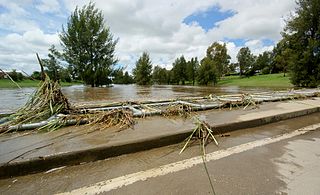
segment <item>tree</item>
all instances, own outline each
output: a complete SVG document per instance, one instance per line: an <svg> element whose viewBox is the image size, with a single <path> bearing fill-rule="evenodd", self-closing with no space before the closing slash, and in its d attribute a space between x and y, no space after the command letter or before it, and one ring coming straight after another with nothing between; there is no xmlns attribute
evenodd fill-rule
<svg viewBox="0 0 320 195"><path fill-rule="evenodd" d="M168 71L164 68L159 67L161 66L155 66L153 70L152 77L154 83L161 84L166 84L168 80Z"/></svg>
<svg viewBox="0 0 320 195"><path fill-rule="evenodd" d="M142 56L139 59L136 63L136 65L133 71L134 78L137 84L140 85L146 85L151 84L152 74L151 76L152 68L152 63L150 59L149 55L147 52L143 52Z"/></svg>
<svg viewBox="0 0 320 195"><path fill-rule="evenodd" d="M113 81L113 83L118 84L123 84L124 73L123 72L123 68L117 68L119 69L114 69L112 73Z"/></svg>
<svg viewBox="0 0 320 195"><path fill-rule="evenodd" d="M288 49L292 49L288 53L290 57L291 80L293 84L297 86L310 87L317 87L320 83L320 0L297 0L297 7L295 13L292 17L288 22L283 34L283 38L286 43Z"/></svg>
<svg viewBox="0 0 320 195"><path fill-rule="evenodd" d="M236 71L236 67L237 69L238 65L237 63L231 63L227 66L225 75L237 74Z"/></svg>
<svg viewBox="0 0 320 195"><path fill-rule="evenodd" d="M123 68L118 68L113 71L112 76L114 77L113 82L113 83L118 84L130 84L134 82L134 80L129 74L127 71L124 73Z"/></svg>
<svg viewBox="0 0 320 195"><path fill-rule="evenodd" d="M211 59L207 57L206 57L202 59L198 70L198 81L200 85L207 85L210 83L212 83L214 85L217 83L218 79L218 72Z"/></svg>
<svg viewBox="0 0 320 195"><path fill-rule="evenodd" d="M273 51L274 57L274 63L272 64L272 68L270 71L270 73L274 73L278 71L279 70L283 71L285 78L285 75L289 67L293 62L292 56L291 54L293 53L292 49L289 48L288 42L287 42L283 39L277 44Z"/></svg>
<svg viewBox="0 0 320 195"><path fill-rule="evenodd" d="M37 80L41 80L41 73L38 71L34 71L31 76L31 78Z"/></svg>
<svg viewBox="0 0 320 195"><path fill-rule="evenodd" d="M134 83L134 80L131 75L129 75L128 71L126 71L123 77L123 84L130 84Z"/></svg>
<svg viewBox="0 0 320 195"><path fill-rule="evenodd" d="M18 72L14 69L9 73L9 76L15 81L20 81L24 79L24 75L23 77L22 73Z"/></svg>
<svg viewBox="0 0 320 195"><path fill-rule="evenodd" d="M62 68L59 73L60 80L64 82L71 82L72 80L71 75L68 69L66 68Z"/></svg>
<svg viewBox="0 0 320 195"><path fill-rule="evenodd" d="M200 66L198 72L198 80L199 84L202 84L207 85L211 82L214 86L220 78L222 76L226 74L228 70L228 68L230 57L227 53L226 44L221 44L217 42L215 42L210 46L209 46L206 53L206 57L201 60Z"/></svg>
<svg viewBox="0 0 320 195"><path fill-rule="evenodd" d="M42 61L45 68L46 68L46 72L51 79L55 81L58 81L60 78L60 72L62 68L59 64L59 62L57 58L60 54L59 53L56 49L54 45L51 45L50 49L49 47L49 52L48 57L47 59L43 59Z"/></svg>
<svg viewBox="0 0 320 195"><path fill-rule="evenodd" d="M259 54L255 62L253 68L255 73L255 71L257 71L262 73L263 74L268 74L273 73L274 69L272 66L273 62L273 53L269 51L265 51L261 54Z"/></svg>
<svg viewBox="0 0 320 195"><path fill-rule="evenodd" d="M222 44L215 42L210 46L208 47L206 56L215 63L216 68L217 72L219 78L225 74L226 74L227 70L227 67L229 63L231 58L227 53L226 43Z"/></svg>
<svg viewBox="0 0 320 195"><path fill-rule="evenodd" d="M63 57L69 64L74 72L75 75L86 83L92 86L99 86L110 83L112 81L107 77L111 74L113 66L117 61L114 53L117 40L113 40L113 36L110 31L105 25L102 12L100 10L96 9L93 3L89 3L89 5L84 6L80 9L77 7L70 17L66 28L63 27L62 31L59 35L63 49Z"/></svg>
<svg viewBox="0 0 320 195"><path fill-rule="evenodd" d="M187 63L183 55L181 57L177 58L173 64L173 69L172 67L173 75L173 81L179 84L181 80L182 85L184 85L187 80Z"/></svg>
<svg viewBox="0 0 320 195"><path fill-rule="evenodd" d="M199 63L197 57L193 58L191 58L191 60L187 62L187 76L189 81L192 81L192 83L194 86L197 75L197 71L199 67Z"/></svg>
<svg viewBox="0 0 320 195"><path fill-rule="evenodd" d="M237 55L238 62L240 69L240 76L244 75L249 75L251 69L254 63L254 57L251 53L250 49L248 47L244 47L240 49Z"/></svg>

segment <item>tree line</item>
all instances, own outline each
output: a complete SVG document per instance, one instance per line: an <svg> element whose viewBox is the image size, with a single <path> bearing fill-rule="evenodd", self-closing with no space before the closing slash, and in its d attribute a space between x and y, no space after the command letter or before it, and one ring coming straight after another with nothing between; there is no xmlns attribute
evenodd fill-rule
<svg viewBox="0 0 320 195"><path fill-rule="evenodd" d="M136 83L140 85L161 84L186 84L215 85L225 76L236 74L242 77L248 77L257 74L269 74L283 72L284 76L289 72L291 81L295 86L312 87L319 86L320 82L320 1L316 0L298 0L295 12L287 22L286 26L282 33L282 38L271 51L266 51L256 56L254 56L248 47L244 47L239 50L236 63L231 63L225 43L215 42L208 47L204 58L200 60L196 57L187 60L183 55L175 59L172 65L172 69L168 70L152 63L150 56L147 52L143 52L137 61L131 75L122 68L116 68L114 67L118 60L115 56L115 47L118 40L114 38L109 28L105 26L102 12L95 8L94 2L79 8L77 7L68 20L67 25L62 27L62 31L59 35L62 49L60 53L53 45L49 50L48 58L43 60L47 72L53 79L67 81L76 80L80 80L89 85L93 86L98 86L107 85L111 83L127 84Z"/></svg>
<svg viewBox="0 0 320 195"><path fill-rule="evenodd" d="M207 48L206 56L199 61L197 57L194 57L188 60L183 56L176 58L172 65L172 69L168 70L158 65L153 66L148 53L144 52L137 62L133 72L134 81L138 84L142 85L153 84L172 84L181 85L188 84L213 85L217 84L222 77L232 75L238 75L242 77L248 77L257 74L270 74L283 72L285 77L288 67L288 64L282 54L287 54L282 50L281 42L277 44L273 51L266 51L256 56L252 54L252 53L248 47L244 47L240 49L237 55L237 63L230 63L230 57L227 52L226 44L215 42Z"/></svg>

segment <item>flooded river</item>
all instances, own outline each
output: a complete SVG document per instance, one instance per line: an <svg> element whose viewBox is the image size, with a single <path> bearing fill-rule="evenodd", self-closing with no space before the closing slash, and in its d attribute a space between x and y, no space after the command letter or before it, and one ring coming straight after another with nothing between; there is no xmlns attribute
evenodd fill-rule
<svg viewBox="0 0 320 195"><path fill-rule="evenodd" d="M163 85L144 86L130 85L114 85L113 87L101 88L93 88L82 85L74 85L76 86L63 87L63 92L72 103L87 102L101 102L129 101L133 101L150 99L154 100L161 99L168 99L182 97L186 97L205 96L211 94L215 94L219 95L224 94L228 94L249 93L271 91L286 90L282 88L247 88L234 86L226 87L216 87L210 86L206 87L202 86L185 86ZM13 112L25 103L30 95L36 88L24 88L22 89L0 89L0 113L6 113Z"/></svg>

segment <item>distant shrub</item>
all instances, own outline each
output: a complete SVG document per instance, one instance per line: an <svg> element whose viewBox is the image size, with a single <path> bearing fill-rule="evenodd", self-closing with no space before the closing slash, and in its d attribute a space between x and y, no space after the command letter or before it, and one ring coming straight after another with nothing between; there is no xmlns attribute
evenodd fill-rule
<svg viewBox="0 0 320 195"><path fill-rule="evenodd" d="M24 79L24 75L23 77L22 73L16 72L16 70L13 70L13 71L9 73L9 76L15 81L20 81Z"/></svg>

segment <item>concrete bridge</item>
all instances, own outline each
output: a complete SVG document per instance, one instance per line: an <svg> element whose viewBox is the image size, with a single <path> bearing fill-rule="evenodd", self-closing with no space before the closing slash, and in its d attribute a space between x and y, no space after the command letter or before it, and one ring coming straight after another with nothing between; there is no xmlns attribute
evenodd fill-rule
<svg viewBox="0 0 320 195"><path fill-rule="evenodd" d="M314 97L301 100L290 100L279 102L270 102L261 104L259 108L249 107L245 109L226 109L203 111L197 112L198 117L207 122L217 130L217 138L219 146L212 144L207 145L207 154L204 161L201 155L199 146L196 142L189 147L179 156L179 152L183 145L183 141L191 132L195 126L192 118L166 117L155 116L138 120L134 128L120 131L116 128L111 128L104 130L98 130L93 126L85 126L67 127L55 132L41 134L25 132L3 135L0 139L0 194L32 194L36 192L42 194L68 193L79 194L107 193L114 194L244 194L268 194L292 192L299 194L302 190L306 194L320 191L318 186L320 169L318 165L319 159L320 98Z"/></svg>

